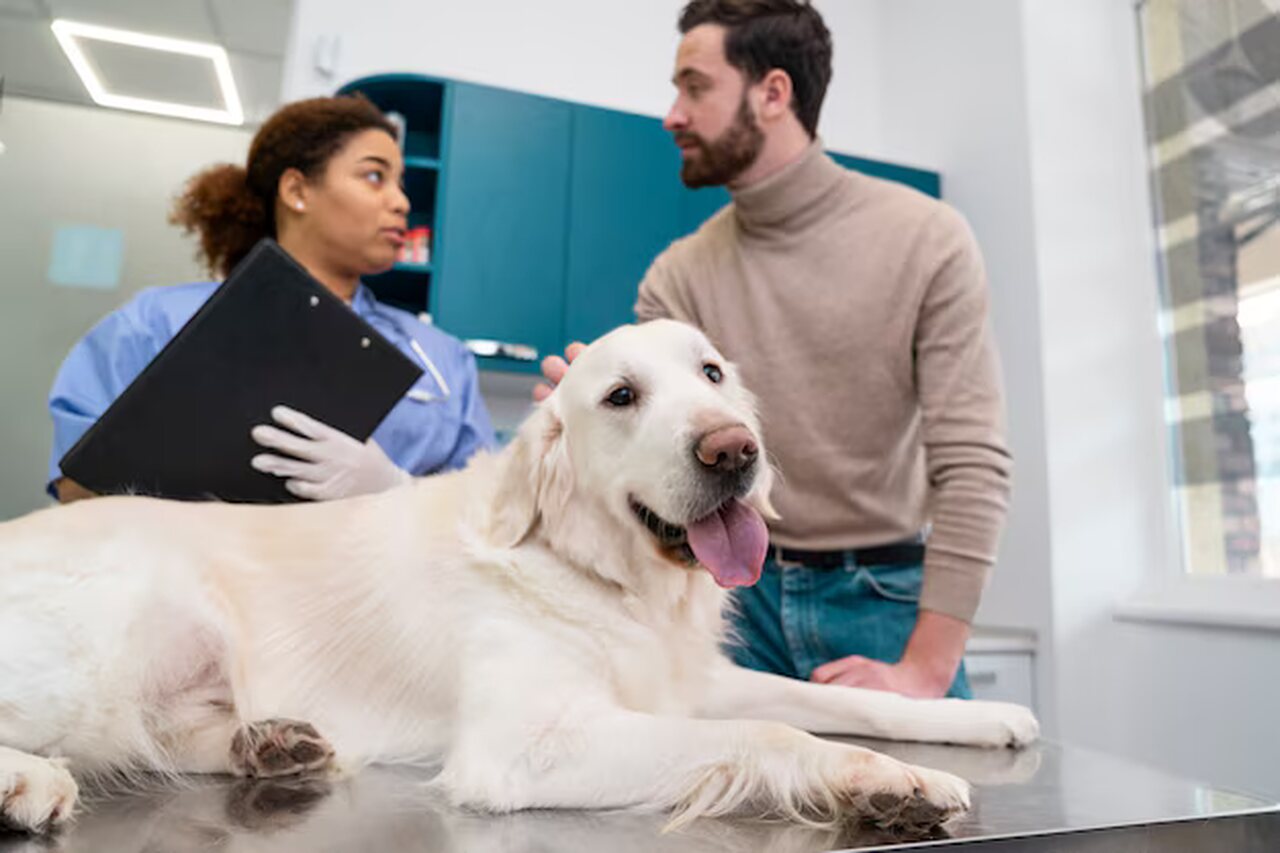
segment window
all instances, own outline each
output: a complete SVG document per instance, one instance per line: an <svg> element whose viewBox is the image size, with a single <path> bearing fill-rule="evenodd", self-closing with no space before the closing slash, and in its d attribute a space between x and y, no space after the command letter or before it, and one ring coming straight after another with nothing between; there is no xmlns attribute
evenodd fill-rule
<svg viewBox="0 0 1280 853"><path fill-rule="evenodd" d="M1174 483L1189 574L1280 578L1280 0L1147 0L1137 6L1143 43L1146 116L1162 271L1162 330L1166 355L1167 417L1172 438Z"/></svg>

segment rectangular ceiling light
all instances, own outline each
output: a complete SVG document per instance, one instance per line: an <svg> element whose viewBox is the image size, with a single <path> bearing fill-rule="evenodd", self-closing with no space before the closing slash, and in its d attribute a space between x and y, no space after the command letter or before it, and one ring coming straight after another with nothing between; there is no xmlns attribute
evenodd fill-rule
<svg viewBox="0 0 1280 853"><path fill-rule="evenodd" d="M243 125L244 117L225 48L215 44L182 40L58 19L51 24L55 36L95 103L103 106L232 125ZM220 109L135 97L108 92L78 43L79 39L94 40L208 59L213 63L225 108Z"/></svg>

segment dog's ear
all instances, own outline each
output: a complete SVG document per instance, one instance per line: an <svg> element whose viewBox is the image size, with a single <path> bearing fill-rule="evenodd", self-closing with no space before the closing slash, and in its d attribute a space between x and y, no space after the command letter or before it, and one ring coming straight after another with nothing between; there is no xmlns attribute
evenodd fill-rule
<svg viewBox="0 0 1280 853"><path fill-rule="evenodd" d="M545 509L561 509L572 490L572 475L564 442L564 426L558 412L557 398L554 394L535 408L502 456L501 468L490 514L490 535L493 542L501 547L513 547L521 543L532 531Z"/></svg>

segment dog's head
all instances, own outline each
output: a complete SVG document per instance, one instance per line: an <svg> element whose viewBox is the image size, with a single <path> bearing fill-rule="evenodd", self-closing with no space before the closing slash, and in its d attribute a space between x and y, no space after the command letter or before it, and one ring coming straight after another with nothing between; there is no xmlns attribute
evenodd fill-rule
<svg viewBox="0 0 1280 853"><path fill-rule="evenodd" d="M512 546L537 531L552 548L619 581L626 568L609 565L615 554L633 566L636 558L656 557L675 565L706 568L723 588L751 584L759 577L768 542L763 516L776 517L767 499L772 480L751 395L743 386L735 370L698 330L682 323L664 320L619 328L593 343L577 358L555 392L534 411L507 451L492 526L500 542Z"/></svg>

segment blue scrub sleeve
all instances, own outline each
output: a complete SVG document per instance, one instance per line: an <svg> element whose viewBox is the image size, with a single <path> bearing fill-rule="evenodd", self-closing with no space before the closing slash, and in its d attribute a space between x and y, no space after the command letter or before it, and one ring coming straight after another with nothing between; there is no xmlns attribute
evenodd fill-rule
<svg viewBox="0 0 1280 853"><path fill-rule="evenodd" d="M490 417L479 389L478 372L474 354L464 349L457 392L462 396L462 417L458 440L443 466L443 470L463 468L476 452L493 448L495 440Z"/></svg>
<svg viewBox="0 0 1280 853"><path fill-rule="evenodd" d="M158 352L159 346L153 334L138 323L127 306L107 316L73 346L59 370L50 391L48 403L53 422L53 438L46 489L50 496L56 497L53 483L62 476L59 461L116 398L137 376Z"/></svg>

